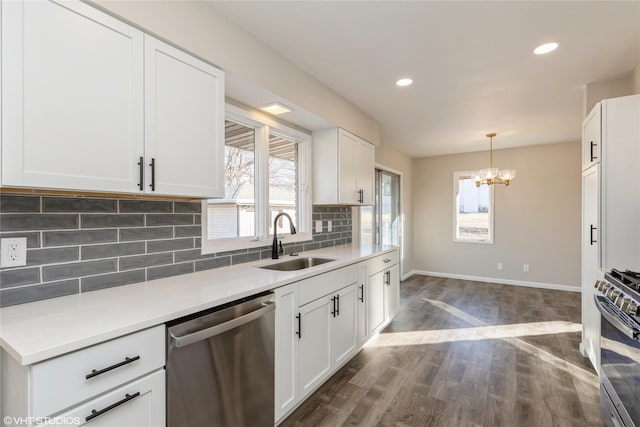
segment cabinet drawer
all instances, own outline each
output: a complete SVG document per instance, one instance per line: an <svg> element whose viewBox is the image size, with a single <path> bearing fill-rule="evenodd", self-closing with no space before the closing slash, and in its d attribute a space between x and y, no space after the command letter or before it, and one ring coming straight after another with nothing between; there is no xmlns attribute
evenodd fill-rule
<svg viewBox="0 0 640 427"><path fill-rule="evenodd" d="M156 427L165 425L165 370L160 370L100 397L75 408L54 418L57 421L62 418L67 425L71 424L78 426L90 423L91 427L108 426L117 426ZM47 423L46 426L53 425Z"/></svg>
<svg viewBox="0 0 640 427"><path fill-rule="evenodd" d="M80 350L39 363L32 366L31 377L33 396L33 416L47 416L132 380L163 366L165 362L165 327L162 325Z"/></svg>
<svg viewBox="0 0 640 427"><path fill-rule="evenodd" d="M332 271L313 277L303 280L299 282L299 305L301 306L338 290L353 283L357 283L358 277L357 266L353 265Z"/></svg>
<svg viewBox="0 0 640 427"><path fill-rule="evenodd" d="M390 267L394 265L399 263L399 257L398 250L384 254L368 260L366 266L367 264L367 274L371 275Z"/></svg>

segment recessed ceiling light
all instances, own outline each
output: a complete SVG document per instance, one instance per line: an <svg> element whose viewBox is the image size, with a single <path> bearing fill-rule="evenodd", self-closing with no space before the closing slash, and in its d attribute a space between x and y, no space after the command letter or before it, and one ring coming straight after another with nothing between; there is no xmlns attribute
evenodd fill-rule
<svg viewBox="0 0 640 427"><path fill-rule="evenodd" d="M396 85L402 87L411 85L413 82L413 80L409 78L403 78L396 81Z"/></svg>
<svg viewBox="0 0 640 427"><path fill-rule="evenodd" d="M538 55L540 55L552 52L552 51L556 50L559 45L555 42L550 42L552 43L547 43L539 46L534 49L534 53Z"/></svg>
<svg viewBox="0 0 640 427"><path fill-rule="evenodd" d="M261 110L273 115L279 115L290 112L293 110L284 105L277 102L275 102L273 103L258 107Z"/></svg>

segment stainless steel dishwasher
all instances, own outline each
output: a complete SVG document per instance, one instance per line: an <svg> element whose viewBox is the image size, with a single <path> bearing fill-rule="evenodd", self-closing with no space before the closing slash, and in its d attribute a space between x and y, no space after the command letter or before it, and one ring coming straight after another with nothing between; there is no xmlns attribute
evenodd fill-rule
<svg viewBox="0 0 640 427"><path fill-rule="evenodd" d="M168 350L166 371L167 375L167 427L216 426L240 427L245 426L274 426L274 358L275 302L273 293L265 293L167 323Z"/></svg>

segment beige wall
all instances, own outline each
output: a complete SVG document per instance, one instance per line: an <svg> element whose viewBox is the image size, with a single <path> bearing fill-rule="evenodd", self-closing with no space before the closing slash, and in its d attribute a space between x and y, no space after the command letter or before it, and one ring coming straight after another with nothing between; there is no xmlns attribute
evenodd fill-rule
<svg viewBox="0 0 640 427"><path fill-rule="evenodd" d="M631 83L633 94L640 94L640 64L638 64L632 72L631 75Z"/></svg>
<svg viewBox="0 0 640 427"><path fill-rule="evenodd" d="M611 80L592 83L585 85L583 93L583 116L585 117L589 113L596 103L604 99L626 96L632 94L632 85L631 74L619 78Z"/></svg>
<svg viewBox="0 0 640 427"><path fill-rule="evenodd" d="M274 50L239 27L222 17L205 1L126 1L96 0L91 3L112 14L120 17L145 30L201 57L217 66L294 103L306 110L352 132L377 145L379 141L379 124L351 103Z"/></svg>
<svg viewBox="0 0 640 427"><path fill-rule="evenodd" d="M581 237L581 143L573 142L494 151L494 164L499 167L517 168L517 177L509 187L499 186L495 189L495 217L494 244L453 243L453 172L478 169L488 166L488 152L483 152L413 159L414 265L415 270L452 274L580 287ZM497 271L497 262L503 262L503 271ZM523 272L523 264L531 265L528 273Z"/></svg>
<svg viewBox="0 0 640 427"><path fill-rule="evenodd" d="M402 174L401 183L402 236L401 267L402 274L407 274L413 270L413 207L412 188L413 184L412 171L412 159L384 143L375 150L376 164Z"/></svg>

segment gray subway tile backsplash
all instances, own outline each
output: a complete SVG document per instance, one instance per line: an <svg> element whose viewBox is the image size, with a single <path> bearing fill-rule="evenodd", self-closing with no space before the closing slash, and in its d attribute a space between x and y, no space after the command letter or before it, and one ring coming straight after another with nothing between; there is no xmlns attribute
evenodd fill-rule
<svg viewBox="0 0 640 427"><path fill-rule="evenodd" d="M79 292L79 279L72 279L63 281L6 289L0 292L0 306L7 306L21 304L46 299L62 296L76 294Z"/></svg>
<svg viewBox="0 0 640 427"><path fill-rule="evenodd" d="M78 215L72 214L2 214L0 218L0 231L16 231L62 229L78 229Z"/></svg>
<svg viewBox="0 0 640 427"><path fill-rule="evenodd" d="M201 255L201 203L165 200L123 200L106 198L18 195L2 194L0 198L0 237L27 237L27 267L0 269L0 306L6 306L166 277L251 261L271 258L270 241L260 248ZM322 233L314 233L311 242L284 243L285 253L300 252L351 242L351 208L324 206L314 206L313 219L332 220L333 231L328 234L325 223Z"/></svg>
<svg viewBox="0 0 640 427"><path fill-rule="evenodd" d="M176 225L193 225L193 214L146 214L146 225L149 226Z"/></svg>
<svg viewBox="0 0 640 427"><path fill-rule="evenodd" d="M109 228L118 227L143 227L145 224L145 220L144 215L140 214L83 214L81 217L81 228L104 228L111 227Z"/></svg>
<svg viewBox="0 0 640 427"><path fill-rule="evenodd" d="M110 259L63 264L52 266L47 266L43 267L43 280L47 282L57 280L98 274L103 273L108 273L117 271L117 258Z"/></svg>
<svg viewBox="0 0 640 427"><path fill-rule="evenodd" d="M43 232L43 246L47 247L56 246L62 246L84 244L86 244L117 242L118 236L117 229L103 229L99 230L66 231L59 231Z"/></svg>
<svg viewBox="0 0 640 427"><path fill-rule="evenodd" d="M87 260L98 259L122 256L144 254L145 252L145 242L130 242L126 243L115 243L111 244L89 245L81 247L81 260Z"/></svg>
<svg viewBox="0 0 640 427"><path fill-rule="evenodd" d="M3 288L15 286L38 283L40 280L40 268L36 267L35 268L13 269L3 269L0 273L0 288Z"/></svg>
<svg viewBox="0 0 640 427"><path fill-rule="evenodd" d="M0 213L36 213L40 212L40 198L36 196L26 196L2 194L0 197Z"/></svg>
<svg viewBox="0 0 640 427"><path fill-rule="evenodd" d="M146 228L142 228L120 229L120 241L133 241L146 240L165 239L173 237L173 227L148 227Z"/></svg>
<svg viewBox="0 0 640 427"><path fill-rule="evenodd" d="M84 292L135 283L145 281L145 272L144 268L139 270L135 270L89 277L81 278L81 292Z"/></svg>
<svg viewBox="0 0 640 427"><path fill-rule="evenodd" d="M164 266L156 267L152 267L147 270L147 280L150 280L179 275L194 272L194 262L186 262L188 263L175 264Z"/></svg>
<svg viewBox="0 0 640 427"><path fill-rule="evenodd" d="M160 265L164 265L173 263L173 254L169 252L154 254L125 257L119 258L119 269L120 271L138 268L142 268Z"/></svg>
<svg viewBox="0 0 640 427"><path fill-rule="evenodd" d="M48 213L60 213L64 212L83 213L117 213L117 200L113 199L99 199L93 198L71 197L67 198L63 197L44 197L42 201L43 212Z"/></svg>
<svg viewBox="0 0 640 427"><path fill-rule="evenodd" d="M119 213L173 213L173 202L169 201L159 201L137 200L119 200Z"/></svg>

